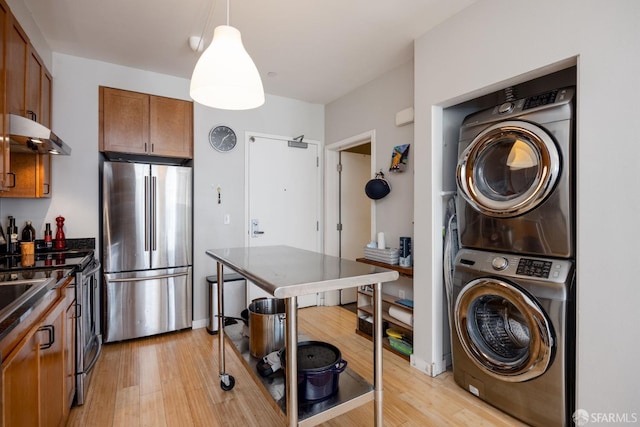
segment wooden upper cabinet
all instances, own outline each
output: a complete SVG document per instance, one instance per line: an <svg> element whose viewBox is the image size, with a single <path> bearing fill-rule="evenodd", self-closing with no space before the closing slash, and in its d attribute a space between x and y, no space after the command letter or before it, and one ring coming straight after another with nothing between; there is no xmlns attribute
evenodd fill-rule
<svg viewBox="0 0 640 427"><path fill-rule="evenodd" d="M11 172L8 173L11 177L8 190L0 193L0 198L50 198L52 194L51 191L51 161L52 155L48 154L11 153Z"/></svg>
<svg viewBox="0 0 640 427"><path fill-rule="evenodd" d="M99 145L100 151L107 152L150 155L181 158L189 159L193 157L193 102L110 88L100 87L100 138Z"/></svg>
<svg viewBox="0 0 640 427"><path fill-rule="evenodd" d="M43 61L30 44L27 58L25 98L26 116L51 129L51 107L52 77L45 67Z"/></svg>
<svg viewBox="0 0 640 427"><path fill-rule="evenodd" d="M7 21L8 25L6 49L6 92L7 112L29 118L50 127L51 117L51 93L52 79L43 62L35 50L31 45L27 36L17 21L10 15Z"/></svg>
<svg viewBox="0 0 640 427"><path fill-rule="evenodd" d="M29 41L25 33L22 28L12 15L9 15L7 32L6 55L6 92L7 112L26 117L26 98L27 66L27 57L29 49Z"/></svg>
<svg viewBox="0 0 640 427"><path fill-rule="evenodd" d="M0 192L5 190L9 184L7 172L9 172L10 164L10 144L8 138L8 125L5 114L6 110L6 86L6 54L7 27L10 14L8 7L3 0L0 3L0 70L3 70L0 76L0 103Z"/></svg>
<svg viewBox="0 0 640 427"><path fill-rule="evenodd" d="M152 153L156 155L174 157L193 158L193 122L192 118L193 108L192 102L181 100L155 96L150 96L150 137Z"/></svg>
<svg viewBox="0 0 640 427"><path fill-rule="evenodd" d="M41 109L40 113L39 122L51 130L52 127L52 81L53 79L51 74L43 67L42 81L41 88Z"/></svg>
<svg viewBox="0 0 640 427"><path fill-rule="evenodd" d="M5 52L0 56L4 62L4 75L0 77L4 97L0 97L3 112L29 118L50 128L52 112L52 77L30 42L26 34L10 11L3 0L0 4L0 19L2 26L0 33L3 38L1 45ZM2 114L2 131L4 137L0 146L1 160L0 197L34 198L51 197L51 156L47 154L12 153L7 136L9 131L6 114Z"/></svg>
<svg viewBox="0 0 640 427"><path fill-rule="evenodd" d="M106 151L139 154L146 154L149 140L149 96L145 94L108 88L100 87L100 151Z"/></svg>

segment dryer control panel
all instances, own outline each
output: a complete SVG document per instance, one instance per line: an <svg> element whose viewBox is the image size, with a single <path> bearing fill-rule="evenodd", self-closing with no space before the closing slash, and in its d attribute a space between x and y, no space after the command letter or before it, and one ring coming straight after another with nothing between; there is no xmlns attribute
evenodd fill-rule
<svg viewBox="0 0 640 427"><path fill-rule="evenodd" d="M497 274L502 277L515 279L528 277L534 280L540 280L548 282L561 283L565 282L572 273L574 266L574 261L571 259L561 259L539 258L514 254L490 252L465 248L461 248L456 257L456 264L458 268L491 274Z"/></svg>

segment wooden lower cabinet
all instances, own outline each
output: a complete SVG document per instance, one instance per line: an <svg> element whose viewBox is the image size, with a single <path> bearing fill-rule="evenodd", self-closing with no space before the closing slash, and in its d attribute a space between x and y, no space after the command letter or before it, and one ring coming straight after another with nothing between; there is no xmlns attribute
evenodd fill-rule
<svg viewBox="0 0 640 427"><path fill-rule="evenodd" d="M43 427L64 425L69 414L71 403L68 398L76 391L67 389L75 386L75 382L70 383L69 375L73 376L75 352L74 333L68 330L75 330L75 323L69 324L70 311L74 314L73 321L75 321L74 301L68 291L69 278L66 287L58 291L60 295L44 315L37 319L25 335L2 362L2 425L6 427L11 426L38 426Z"/></svg>
<svg viewBox="0 0 640 427"><path fill-rule="evenodd" d="M38 333L40 337L39 363L40 409L40 426L45 427L62 425L65 418L64 404L65 400L64 351L65 334L64 328L66 311L63 303L57 305L40 326Z"/></svg>
<svg viewBox="0 0 640 427"><path fill-rule="evenodd" d="M3 363L2 372L3 418L3 426L39 426L39 339L37 335L38 327L34 327L12 353Z"/></svg>

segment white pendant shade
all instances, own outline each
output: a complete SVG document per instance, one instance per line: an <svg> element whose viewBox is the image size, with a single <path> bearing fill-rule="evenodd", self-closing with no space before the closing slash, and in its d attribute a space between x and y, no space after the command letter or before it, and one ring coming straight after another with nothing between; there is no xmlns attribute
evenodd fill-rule
<svg viewBox="0 0 640 427"><path fill-rule="evenodd" d="M190 86L190 95L193 100L199 103L210 107L229 110L240 110L256 108L263 104L265 99L262 82L257 68L243 46L240 33L236 28L226 25L215 27L213 40L209 46L202 54L197 62L192 75Z"/></svg>

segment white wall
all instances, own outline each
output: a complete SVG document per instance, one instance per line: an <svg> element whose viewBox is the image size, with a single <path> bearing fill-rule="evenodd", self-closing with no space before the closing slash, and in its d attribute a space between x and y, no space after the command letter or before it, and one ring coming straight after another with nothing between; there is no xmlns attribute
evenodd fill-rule
<svg viewBox="0 0 640 427"><path fill-rule="evenodd" d="M45 221L52 222L55 230L55 217L61 215L66 218L65 229L67 238L94 237L99 241L99 224L102 216L99 210L98 89L100 85L188 100L189 80L61 54L53 53L53 129L72 149L72 156L58 156L53 159L53 198L37 200L0 199L0 225L6 226L6 215L14 215L21 229L26 219L32 220L41 239ZM260 108L247 111L221 111L194 104L194 319L197 326L203 326L208 313L206 307L206 276L215 273L215 264L203 253L206 249L215 247L242 246L244 242L244 132L249 131L288 136L304 134L306 138L322 141L324 137L324 117L323 106L266 94L266 103ZM208 143L208 133L211 127L218 124L230 125L238 135L238 144L233 152L222 154L214 151ZM222 204L218 205L216 187L222 186ZM223 225L223 214L231 214L231 224Z"/></svg>
<svg viewBox="0 0 640 427"><path fill-rule="evenodd" d="M384 232L387 246L398 248L400 236L413 236L413 194L414 152L413 123L398 127L395 124L395 113L413 105L413 60L393 70L331 103L325 106L325 118L326 146L371 131L375 131L376 150L372 154L376 162L376 171L382 170L391 187L391 193L384 198L376 201L375 230ZM334 167L327 160L325 176L325 205L326 217L329 222L325 225L325 253L336 254L338 242L336 228L338 207L331 192L336 186L337 174ZM398 173L389 172L393 146L411 143L406 171ZM411 281L403 279L396 284L385 285L385 292L395 293L397 285L407 290L407 297L411 298ZM367 242L362 242L363 249Z"/></svg>
<svg viewBox="0 0 640 427"><path fill-rule="evenodd" d="M639 413L638 396L640 345L637 339L639 288L635 276L640 230L637 221L640 205L638 170L640 149L634 127L640 112L638 104L640 57L638 48L640 3L632 0L599 1L555 0L516 2L505 0L489 0L476 3L417 40L415 44L415 163L420 165L415 172L415 278L429 286L415 288L415 332L426 339L415 341L414 354L423 370L438 370L442 363L441 199L439 192L442 188L442 108L527 80L578 61L577 139L577 407L592 412Z"/></svg>
<svg viewBox="0 0 640 427"><path fill-rule="evenodd" d="M204 253L207 249L227 247L240 247L245 245L245 226L244 222L245 206L244 180L245 176L245 133L257 133L284 136L292 138L303 134L306 140L324 141L324 109L322 105L303 102L291 99L267 95L265 106L253 110L243 111L226 111L197 106L194 114L195 166L194 243L194 319L203 319L207 317L206 306L200 302L206 298L206 276L216 274L216 263ZM223 124L230 126L237 133L238 141L235 149L227 153L219 153L209 146L207 137L212 126ZM217 203L217 186L221 186L221 204ZM230 224L224 226L223 221L225 214L230 214Z"/></svg>

